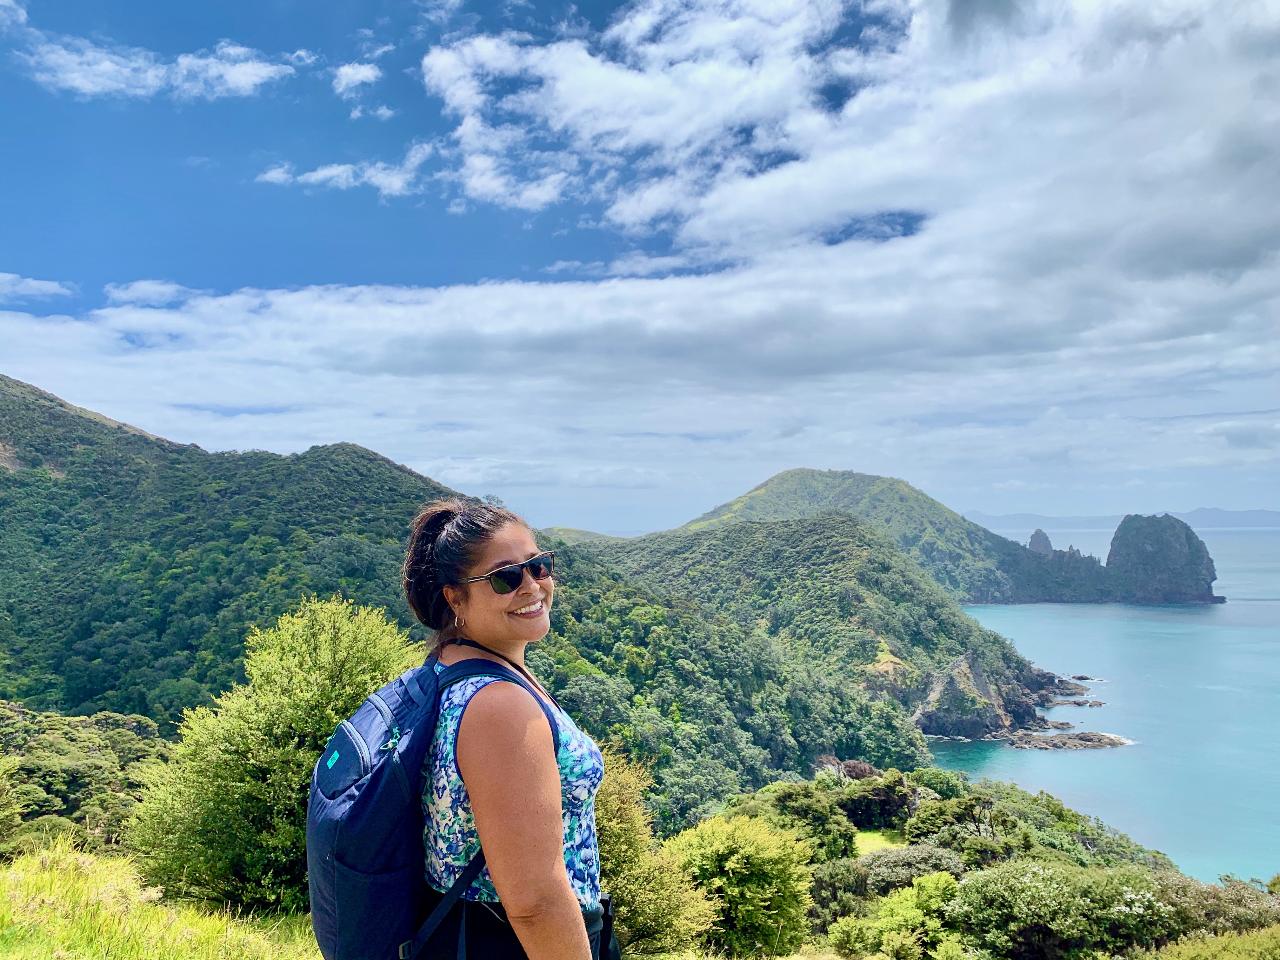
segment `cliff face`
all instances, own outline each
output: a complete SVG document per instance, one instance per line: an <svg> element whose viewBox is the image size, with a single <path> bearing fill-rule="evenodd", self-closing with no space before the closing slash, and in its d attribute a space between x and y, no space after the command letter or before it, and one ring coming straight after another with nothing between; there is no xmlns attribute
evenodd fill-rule
<svg viewBox="0 0 1280 960"><path fill-rule="evenodd" d="M1216 570L1205 544L1185 522L1167 514L1160 516L1127 515L1122 521L1113 537L1105 567L1117 598L1136 603L1204 603L1223 602L1224 598L1215 596L1212 591Z"/></svg>
<svg viewBox="0 0 1280 960"><path fill-rule="evenodd" d="M1028 545L1028 549L1037 554L1044 556L1051 556L1053 552L1053 548L1050 539L1042 529L1037 528L1031 536Z"/></svg>

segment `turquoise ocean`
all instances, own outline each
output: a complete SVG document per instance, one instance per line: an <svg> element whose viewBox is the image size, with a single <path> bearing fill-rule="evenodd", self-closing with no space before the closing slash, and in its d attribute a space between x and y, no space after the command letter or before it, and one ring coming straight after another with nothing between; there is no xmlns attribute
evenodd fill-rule
<svg viewBox="0 0 1280 960"><path fill-rule="evenodd" d="M981 777L1009 780L1030 791L1046 790L1081 812L1098 817L1143 844L1167 853L1187 874L1211 882L1226 874L1266 880L1280 872L1280 529L1197 530L1211 552L1218 574L1215 592L1228 598L1226 605L1146 606L1111 604L973 605L965 610L985 626L1005 635L1035 664L1064 676L1083 674L1101 680L1086 684L1102 708L1061 707L1045 712L1050 719L1071 721L1079 729L1117 734L1134 742L1122 748L1081 751L1020 751L995 742L929 741L939 765ZM1071 545L1105 559L1112 530L1046 530L1057 549ZM1025 543L1031 531L996 531Z"/></svg>

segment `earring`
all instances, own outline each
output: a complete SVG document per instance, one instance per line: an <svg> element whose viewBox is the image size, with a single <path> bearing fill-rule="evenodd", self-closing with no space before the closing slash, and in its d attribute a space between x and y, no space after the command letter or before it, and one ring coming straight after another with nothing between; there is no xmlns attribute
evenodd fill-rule
<svg viewBox="0 0 1280 960"><path fill-rule="evenodd" d="M465 625L465 621L459 619L455 613L455 628L461 629Z"/></svg>

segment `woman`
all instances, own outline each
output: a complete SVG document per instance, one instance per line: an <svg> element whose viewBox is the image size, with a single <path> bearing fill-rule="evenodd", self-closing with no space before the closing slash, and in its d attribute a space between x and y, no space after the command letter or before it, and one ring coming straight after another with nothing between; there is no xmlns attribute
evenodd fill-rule
<svg viewBox="0 0 1280 960"><path fill-rule="evenodd" d="M542 960L589 960L600 955L602 912L594 799L604 772L600 750L523 666L527 646L546 637L555 587L551 555L539 550L530 527L520 517L500 507L451 499L429 503L415 518L404 568L404 592L417 619L436 632L437 672L460 660L479 656L521 672L556 718L561 742L553 745L550 724L530 690L499 677L472 677L448 686L442 694L440 720L423 771L428 883L436 890L446 891L481 847L487 863L437 936L439 955L453 959L459 928L465 923L466 950L472 957Z"/></svg>

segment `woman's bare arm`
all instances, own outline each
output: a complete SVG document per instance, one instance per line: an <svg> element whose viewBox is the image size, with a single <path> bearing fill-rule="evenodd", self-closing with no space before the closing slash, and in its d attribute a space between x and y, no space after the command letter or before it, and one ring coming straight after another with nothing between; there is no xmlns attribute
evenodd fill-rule
<svg viewBox="0 0 1280 960"><path fill-rule="evenodd" d="M499 898L530 960L590 960L590 949L579 903L566 874L560 780L551 733L544 714L526 690L507 682L493 682L480 689L467 705L458 731L457 764L469 796L481 845Z"/></svg>

